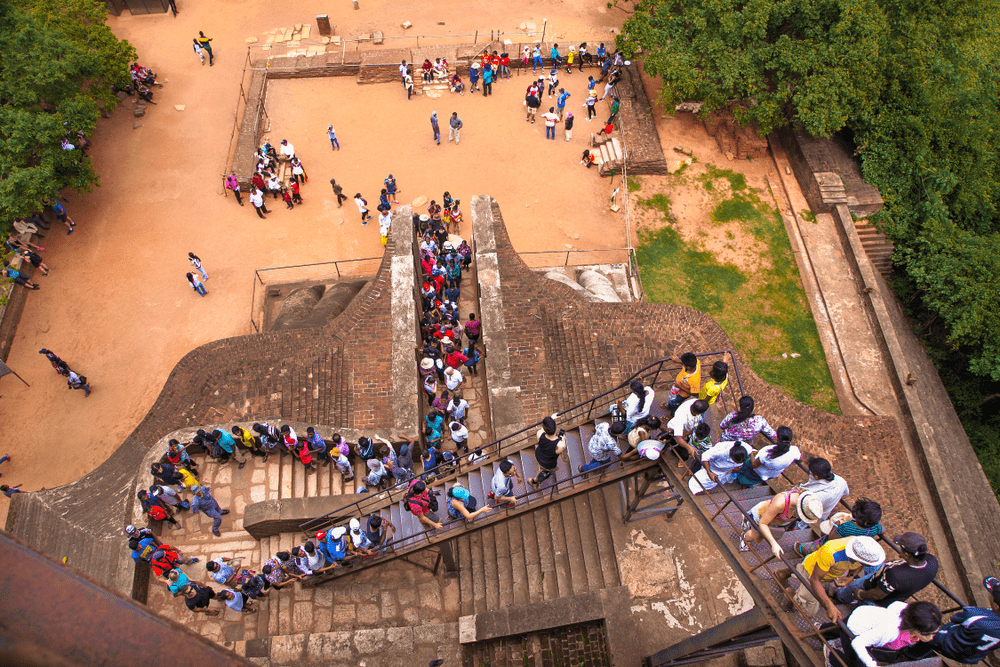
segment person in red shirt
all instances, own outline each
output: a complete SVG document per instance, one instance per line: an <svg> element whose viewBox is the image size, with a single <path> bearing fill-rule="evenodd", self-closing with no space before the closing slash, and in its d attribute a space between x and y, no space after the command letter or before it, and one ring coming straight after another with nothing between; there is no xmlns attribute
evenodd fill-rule
<svg viewBox="0 0 1000 667"><path fill-rule="evenodd" d="M431 79L432 65L428 58L426 59L421 67L422 71L422 76L425 82L429 82Z"/></svg>
<svg viewBox="0 0 1000 667"><path fill-rule="evenodd" d="M500 54L500 76L503 78L510 79L511 77L509 67L510 61L509 54L506 52Z"/></svg>
<svg viewBox="0 0 1000 667"><path fill-rule="evenodd" d="M292 200L297 204L301 204L303 203L302 199L300 195L300 186L297 180L292 180L290 184Z"/></svg>
<svg viewBox="0 0 1000 667"><path fill-rule="evenodd" d="M458 349L449 347L445 349L447 353L446 360L446 364L451 367L456 369L460 369L463 363L464 364L469 358Z"/></svg>

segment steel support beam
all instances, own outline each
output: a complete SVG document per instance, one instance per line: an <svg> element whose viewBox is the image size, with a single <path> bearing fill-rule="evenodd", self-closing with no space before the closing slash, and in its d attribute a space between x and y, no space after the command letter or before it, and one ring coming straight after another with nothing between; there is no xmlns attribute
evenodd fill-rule
<svg viewBox="0 0 1000 667"><path fill-rule="evenodd" d="M718 625L703 631L656 653L648 659L649 667L660 667L681 659L698 652L717 647L738 637L749 634L770 626L769 619L755 606L748 611L729 619Z"/></svg>

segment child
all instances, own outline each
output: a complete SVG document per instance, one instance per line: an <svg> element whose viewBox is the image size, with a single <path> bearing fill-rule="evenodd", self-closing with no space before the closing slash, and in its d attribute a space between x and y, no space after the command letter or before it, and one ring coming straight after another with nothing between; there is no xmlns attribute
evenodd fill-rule
<svg viewBox="0 0 1000 667"><path fill-rule="evenodd" d="M481 355L474 345L471 344L465 349L464 354L469 359L463 364L468 368L470 373L474 375L478 374L477 366L481 358Z"/></svg>
<svg viewBox="0 0 1000 667"><path fill-rule="evenodd" d="M708 423L702 422L696 426L694 430L689 436L688 442L699 455L710 449L713 445L711 434L711 427Z"/></svg>
<svg viewBox="0 0 1000 667"><path fill-rule="evenodd" d="M290 191L286 188L282 187L282 197L288 209L292 209L294 208Z"/></svg>
<svg viewBox="0 0 1000 667"><path fill-rule="evenodd" d="M580 164L586 164L587 168L591 168L595 162L595 156L588 150L584 150L582 158Z"/></svg>

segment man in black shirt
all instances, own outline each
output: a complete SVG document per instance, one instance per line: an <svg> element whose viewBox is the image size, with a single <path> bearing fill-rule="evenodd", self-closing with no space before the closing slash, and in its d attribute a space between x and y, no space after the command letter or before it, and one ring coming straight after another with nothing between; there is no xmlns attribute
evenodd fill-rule
<svg viewBox="0 0 1000 667"><path fill-rule="evenodd" d="M208 607L211 599L215 598L215 591L210 587L191 582L184 589L185 603L189 610L195 613L204 613L210 616L215 616L219 615L219 610L209 610Z"/></svg>
<svg viewBox="0 0 1000 667"><path fill-rule="evenodd" d="M899 546L903 560L887 563L865 581L861 588L855 591L855 598L860 601L867 601L885 608L893 602L905 600L930 584L936 576L939 565L937 558L927 553L928 548L925 539L917 533L908 532L895 537L893 541Z"/></svg>

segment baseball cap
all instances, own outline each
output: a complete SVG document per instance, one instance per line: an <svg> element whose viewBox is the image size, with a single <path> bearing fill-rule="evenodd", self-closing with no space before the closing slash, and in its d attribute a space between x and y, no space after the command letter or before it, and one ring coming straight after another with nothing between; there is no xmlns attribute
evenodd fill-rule
<svg viewBox="0 0 1000 667"><path fill-rule="evenodd" d="M469 497L469 490L457 484L451 488L453 498L454 497L463 500L467 500Z"/></svg>
<svg viewBox="0 0 1000 667"><path fill-rule="evenodd" d="M324 541L326 538L326 533L323 531L318 531L315 535L316 539L319 541Z"/></svg>
<svg viewBox="0 0 1000 667"><path fill-rule="evenodd" d="M360 528L360 521L356 518L352 518L349 523L350 528L352 532L357 532Z"/></svg>
<svg viewBox="0 0 1000 667"><path fill-rule="evenodd" d="M346 528L342 527L343 526L338 526L331 530L331 535L334 540L339 540L344 536L346 532Z"/></svg>
<svg viewBox="0 0 1000 667"><path fill-rule="evenodd" d="M904 552L916 556L921 556L927 553L928 549L926 541L922 535L912 532L908 532L895 536L893 540Z"/></svg>
<svg viewBox="0 0 1000 667"><path fill-rule="evenodd" d="M131 535L135 533L137 528L133 525L128 525L125 530L125 534Z"/></svg>
<svg viewBox="0 0 1000 667"><path fill-rule="evenodd" d="M990 592L994 602L1000 606L1000 580L992 576L984 577L983 583L988 592Z"/></svg>
<svg viewBox="0 0 1000 667"><path fill-rule="evenodd" d="M191 487L191 491L194 493L199 493L202 489L202 487L198 485L195 485Z"/></svg>
<svg viewBox="0 0 1000 667"><path fill-rule="evenodd" d="M876 566L882 564L885 560L885 554L883 549L873 538L866 536L857 536L850 540L845 549L846 553L851 559L868 566Z"/></svg>
<svg viewBox="0 0 1000 667"><path fill-rule="evenodd" d="M822 515L823 509L822 500L813 493L803 492L799 494L796 508L799 518L806 523L815 523Z"/></svg>
<svg viewBox="0 0 1000 667"><path fill-rule="evenodd" d="M437 115L437 111L435 110L433 111L432 112L432 116L436 116Z"/></svg>

